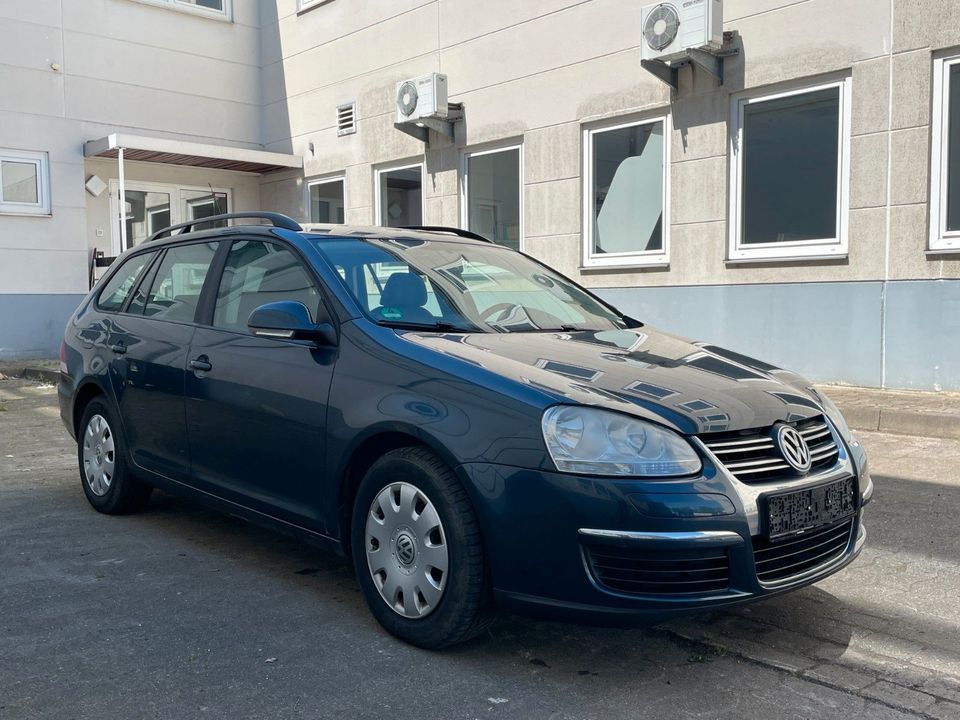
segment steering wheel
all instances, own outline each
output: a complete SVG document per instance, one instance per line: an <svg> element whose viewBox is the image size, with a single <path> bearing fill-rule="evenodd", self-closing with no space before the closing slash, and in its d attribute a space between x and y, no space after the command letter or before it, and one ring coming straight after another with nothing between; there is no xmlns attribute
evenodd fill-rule
<svg viewBox="0 0 960 720"><path fill-rule="evenodd" d="M486 323L488 323L493 319L492 316L499 314L519 306L516 303L502 302L494 305L481 312L481 320Z"/></svg>

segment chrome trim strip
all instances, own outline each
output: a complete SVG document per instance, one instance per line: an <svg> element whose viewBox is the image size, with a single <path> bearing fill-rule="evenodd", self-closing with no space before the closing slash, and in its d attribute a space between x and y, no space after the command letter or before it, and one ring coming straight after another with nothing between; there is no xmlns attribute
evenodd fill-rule
<svg viewBox="0 0 960 720"><path fill-rule="evenodd" d="M736 532L728 531L708 531L662 532L613 530L582 528L577 531L582 536L607 539L647 542L689 543L699 545L742 545L744 541L743 537Z"/></svg>

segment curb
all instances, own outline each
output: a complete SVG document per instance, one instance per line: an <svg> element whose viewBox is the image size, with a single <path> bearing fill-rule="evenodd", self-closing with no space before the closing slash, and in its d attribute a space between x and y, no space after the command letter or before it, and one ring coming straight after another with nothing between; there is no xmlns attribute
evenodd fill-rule
<svg viewBox="0 0 960 720"><path fill-rule="evenodd" d="M59 383L60 375L59 371L50 370L39 368L34 368L26 367L18 373L19 377L32 380L55 384Z"/></svg>
<svg viewBox="0 0 960 720"><path fill-rule="evenodd" d="M960 439L960 415L932 412L921 412L878 407L866 407L836 402L849 426L854 430L858 430L945 439Z"/></svg>

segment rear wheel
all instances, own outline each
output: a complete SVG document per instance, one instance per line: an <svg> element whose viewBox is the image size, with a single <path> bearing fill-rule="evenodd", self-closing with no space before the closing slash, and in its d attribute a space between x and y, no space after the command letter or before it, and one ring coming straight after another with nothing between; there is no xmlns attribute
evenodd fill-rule
<svg viewBox="0 0 960 720"><path fill-rule="evenodd" d="M424 448L410 447L391 451L376 461L361 482L353 509L352 552L357 576L370 609L379 622L392 634L419 647L438 648L462 642L482 631L493 617L479 526L463 487L449 468L435 455Z"/></svg>
<svg viewBox="0 0 960 720"><path fill-rule="evenodd" d="M103 400L94 399L87 405L82 416L78 438L78 459L82 485L85 495L92 506L98 511L109 514L122 514L136 511L145 506L151 494L151 488L135 479L130 472L123 435L114 412Z"/></svg>

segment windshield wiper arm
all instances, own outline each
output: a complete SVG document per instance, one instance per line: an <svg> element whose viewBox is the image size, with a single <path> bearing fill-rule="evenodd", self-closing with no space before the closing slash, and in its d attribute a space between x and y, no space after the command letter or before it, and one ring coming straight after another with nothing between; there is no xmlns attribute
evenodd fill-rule
<svg viewBox="0 0 960 720"><path fill-rule="evenodd" d="M377 325L399 329L426 330L446 332L450 331L459 332L477 332L478 330L473 327L464 327L440 320L433 323L425 323L397 320L398 321L382 320L375 320Z"/></svg>

